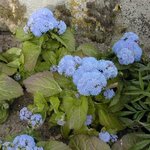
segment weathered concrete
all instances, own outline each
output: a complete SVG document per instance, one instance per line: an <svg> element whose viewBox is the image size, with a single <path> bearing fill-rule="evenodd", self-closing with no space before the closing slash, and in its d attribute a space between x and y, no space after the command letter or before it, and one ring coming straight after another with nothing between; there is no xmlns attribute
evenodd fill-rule
<svg viewBox="0 0 150 150"><path fill-rule="evenodd" d="M64 3L66 1L64 0L19 0L20 4L25 5L26 6L26 10L25 17L29 17L32 12L39 8L46 7L51 8L53 10L56 6Z"/></svg>
<svg viewBox="0 0 150 150"><path fill-rule="evenodd" d="M122 13L119 13L116 19L116 26L123 26L121 27L126 28L126 31L132 31L137 33L140 37L141 44L144 44L144 49L147 50L149 49L150 52L150 0L120 0L121 12Z"/></svg>
<svg viewBox="0 0 150 150"><path fill-rule="evenodd" d="M68 9L65 16L62 10L58 16L62 19L66 21L64 17L69 18L68 20L71 24L83 27L82 29L84 37L87 37L93 41L103 44L110 45L116 40L120 37L123 32L130 31L136 32L141 38L141 43L144 44L144 49L146 50L150 49L150 0L0 0L0 30L7 30L6 26L13 31L14 29L24 21L24 18L29 17L30 14L35 10L42 7L47 7L53 9L58 5L65 4L63 9ZM121 11L114 15L113 9L117 3L121 6ZM83 23L84 19L87 24Z"/></svg>

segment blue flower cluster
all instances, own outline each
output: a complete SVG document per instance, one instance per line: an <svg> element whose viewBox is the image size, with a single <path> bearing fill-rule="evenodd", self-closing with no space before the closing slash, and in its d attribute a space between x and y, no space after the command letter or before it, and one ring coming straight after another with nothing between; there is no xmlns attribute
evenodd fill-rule
<svg viewBox="0 0 150 150"><path fill-rule="evenodd" d="M115 93L113 89L109 89L105 90L103 94L106 99L112 99L115 95Z"/></svg>
<svg viewBox="0 0 150 150"><path fill-rule="evenodd" d="M20 120L25 121L29 121L32 115L32 112L28 110L28 108L27 107L23 107L20 111L19 117L20 115Z"/></svg>
<svg viewBox="0 0 150 150"><path fill-rule="evenodd" d="M38 128L43 124L43 120L41 115L39 114L32 114L32 112L27 109L29 108L25 107L21 109L20 112L19 117L20 115L20 120L25 121L27 121L30 126L34 129L34 128Z"/></svg>
<svg viewBox="0 0 150 150"><path fill-rule="evenodd" d="M116 77L118 73L118 71L116 67L112 61L106 60L100 60L98 63L98 70L102 73L103 73L106 78L106 79L110 79Z"/></svg>
<svg viewBox="0 0 150 150"><path fill-rule="evenodd" d="M91 116L93 115L87 115L85 123L85 125L91 125L93 117Z"/></svg>
<svg viewBox="0 0 150 150"><path fill-rule="evenodd" d="M57 71L57 67L58 66L54 65L50 67L50 72L56 72Z"/></svg>
<svg viewBox="0 0 150 150"><path fill-rule="evenodd" d="M76 56L77 57L74 57L70 55L67 55L63 57L60 61L58 65L58 72L59 74L63 74L64 72L65 76L70 77L75 73L76 69L76 68L81 62L81 58Z"/></svg>
<svg viewBox="0 0 150 150"><path fill-rule="evenodd" d="M92 95L97 95L102 92L103 87L106 87L107 83L107 81L104 75L98 71L93 71L91 72L87 72L83 73L79 80L78 80L77 84L77 88L80 94L87 96Z"/></svg>
<svg viewBox="0 0 150 150"><path fill-rule="evenodd" d="M53 12L46 8L42 8L38 10L34 12L33 12L28 21L25 27L24 28L25 33L28 33L30 30L35 36L39 37L44 33L45 33L50 30L56 29L59 35L63 34L66 30L66 25L64 21L59 21L54 17Z"/></svg>
<svg viewBox="0 0 150 150"><path fill-rule="evenodd" d="M2 144L2 150L45 150L41 147L37 147L35 142L33 138L31 136L24 134L16 137L15 138L13 141L14 142L6 142Z"/></svg>
<svg viewBox="0 0 150 150"><path fill-rule="evenodd" d="M57 124L61 126L65 126L64 125L66 122L63 120L61 119L57 121Z"/></svg>
<svg viewBox="0 0 150 150"><path fill-rule="evenodd" d="M17 81L21 80L21 76L20 73L17 73L14 75L14 79Z"/></svg>
<svg viewBox="0 0 150 150"><path fill-rule="evenodd" d="M82 95L88 96L91 95L98 95L103 89L107 84L107 80L113 78L117 76L118 72L117 68L116 67L113 62L106 60L97 60L93 57L85 57L81 59L79 56L74 56L74 57L70 55L65 55L60 61L58 65L58 73L61 74L65 73L65 76L72 77L73 77L73 81L76 86L77 86L78 92Z"/></svg>
<svg viewBox="0 0 150 150"><path fill-rule="evenodd" d="M110 134L109 132L105 131L101 131L99 134L99 139L105 142L116 142L118 140L118 136L114 134Z"/></svg>
<svg viewBox="0 0 150 150"><path fill-rule="evenodd" d="M113 51L117 56L120 64L126 65L131 64L133 63L141 60L142 52L142 50L138 44L139 40L139 38L135 33L131 32L126 32L128 33L125 33L121 39L115 43L112 49L113 49Z"/></svg>
<svg viewBox="0 0 150 150"><path fill-rule="evenodd" d="M32 128L36 128L40 127L43 123L43 120L41 115L39 114L36 114L32 115L29 121L29 126L30 124Z"/></svg>

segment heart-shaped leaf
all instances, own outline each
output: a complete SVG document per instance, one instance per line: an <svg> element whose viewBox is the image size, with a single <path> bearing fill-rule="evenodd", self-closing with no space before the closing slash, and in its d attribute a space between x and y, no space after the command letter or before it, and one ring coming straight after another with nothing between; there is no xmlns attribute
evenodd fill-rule
<svg viewBox="0 0 150 150"><path fill-rule="evenodd" d="M33 93L33 94L37 92L40 92L44 97L48 97L59 93L62 91L58 84L54 79L52 73L51 73L47 71L43 72L41 72L33 75L28 78L25 80L23 82L26 88L29 93Z"/></svg>
<svg viewBox="0 0 150 150"><path fill-rule="evenodd" d="M41 47L40 46L28 41L27 41L23 43L23 46L22 50L23 48L24 60L24 67L26 71L33 71L37 62L37 60L39 56L41 51Z"/></svg>
<svg viewBox="0 0 150 150"><path fill-rule="evenodd" d="M95 136L81 135L77 135L72 138L71 139L69 145L73 150L110 150L110 149L109 145L105 143L96 137Z"/></svg>
<svg viewBox="0 0 150 150"><path fill-rule="evenodd" d="M82 96L80 97L82 98L76 99L71 97L67 97L67 96L63 98L63 103L64 109L67 115L67 118L69 129L73 129L77 130L81 128L83 125L86 119L88 108L88 101L86 97Z"/></svg>
<svg viewBox="0 0 150 150"><path fill-rule="evenodd" d="M71 148L65 144L61 142L50 140L52 141L46 141L48 142L42 141L44 142L40 142L36 145L42 146L44 149L45 150L71 150Z"/></svg>
<svg viewBox="0 0 150 150"><path fill-rule="evenodd" d="M0 74L0 101L5 100L10 100L21 96L22 94L23 96L23 90L21 86L14 80L8 76L4 74Z"/></svg>

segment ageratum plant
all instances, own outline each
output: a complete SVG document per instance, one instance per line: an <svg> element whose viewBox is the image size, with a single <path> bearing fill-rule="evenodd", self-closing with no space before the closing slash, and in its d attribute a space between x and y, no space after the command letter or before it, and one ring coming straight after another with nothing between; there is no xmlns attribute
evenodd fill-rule
<svg viewBox="0 0 150 150"><path fill-rule="evenodd" d="M85 43L81 45L76 45L73 33L73 29L67 28L66 24L61 20L57 20L52 12L45 7L34 12L29 18L24 28L19 28L16 32L16 38L21 41L20 48L12 48L0 54L0 113L0 122L4 122L8 115L9 106L15 98L23 95L23 86L28 93L31 93L34 99L34 103L21 109L19 115L20 119L28 124L28 129L32 131L42 127L45 121L48 122L50 128L56 126L60 128L62 136L69 140L69 146L56 141L46 141L39 142L35 145L34 139L30 140L32 144L31 148L42 149L49 150L55 148L70 150L84 149L88 150L92 150L94 144L96 149L110 150L110 146L115 150L119 145L120 134L122 130L133 129L138 130L138 134L132 133L122 138L121 141L126 142L127 139L130 139L127 149L138 149L140 144L141 149L149 147L149 135L144 136L144 131L149 129L149 99L150 95L149 86L149 63L142 56L142 50L139 44L139 38L134 32L126 32L121 39L114 44L111 50L106 53L100 53L93 45ZM22 137L28 144L29 135L21 135L16 138L15 142L2 145L3 149L19 145L28 146L21 142ZM135 143L146 137L148 138L142 143ZM27 132L31 134L34 132Z"/></svg>

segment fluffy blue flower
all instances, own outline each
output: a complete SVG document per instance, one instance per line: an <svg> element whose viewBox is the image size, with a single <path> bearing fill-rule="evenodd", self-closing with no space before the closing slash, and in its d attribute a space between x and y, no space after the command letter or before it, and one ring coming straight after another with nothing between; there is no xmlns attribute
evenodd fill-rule
<svg viewBox="0 0 150 150"><path fill-rule="evenodd" d="M92 123L92 119L93 119L92 115L87 115L85 123L85 125L90 125Z"/></svg>
<svg viewBox="0 0 150 150"><path fill-rule="evenodd" d="M129 47L128 46L129 42L127 42L121 39L122 40L118 40L113 46L112 49L115 54L117 54L121 49Z"/></svg>
<svg viewBox="0 0 150 150"><path fill-rule="evenodd" d="M25 121L23 120L27 121L31 118L32 114L31 110L30 112L27 107L23 107L20 111L19 117L20 115L20 120Z"/></svg>
<svg viewBox="0 0 150 150"><path fill-rule="evenodd" d="M73 75L73 82L76 86L79 80L85 72L84 69L80 68L78 68Z"/></svg>
<svg viewBox="0 0 150 150"><path fill-rule="evenodd" d="M111 138L111 136L107 131L105 132L106 131L101 131L99 134L99 139L105 142L110 142Z"/></svg>
<svg viewBox="0 0 150 150"><path fill-rule="evenodd" d="M98 66L98 61L93 57L84 57L82 60L82 64L79 68L83 69L85 71L96 71Z"/></svg>
<svg viewBox="0 0 150 150"><path fill-rule="evenodd" d="M17 81L21 80L21 76L20 73L17 73L14 75L14 79Z"/></svg>
<svg viewBox="0 0 150 150"><path fill-rule="evenodd" d="M128 65L134 63L134 59L135 61L134 56L133 50L132 52L130 49L124 48L120 50L117 54L118 59L120 64L124 65Z"/></svg>
<svg viewBox="0 0 150 150"><path fill-rule="evenodd" d="M118 140L118 136L114 134L110 134L111 138L111 142L113 142L113 143L117 141Z"/></svg>
<svg viewBox="0 0 150 150"><path fill-rule="evenodd" d="M133 32L129 32L125 33L121 39L126 40L131 40L135 42L139 41L139 39L138 35Z"/></svg>
<svg viewBox="0 0 150 150"><path fill-rule="evenodd" d="M106 89L108 90L104 91L104 95L106 99L110 99L114 97L115 95L115 93L113 89Z"/></svg>
<svg viewBox="0 0 150 150"><path fill-rule="evenodd" d="M39 114L36 114L32 115L29 121L29 124L33 127L31 128L36 128L40 127L43 123L43 120L41 115Z"/></svg>
<svg viewBox="0 0 150 150"><path fill-rule="evenodd" d="M58 66L54 65L50 67L50 72L56 72L58 68L56 67Z"/></svg>
<svg viewBox="0 0 150 150"><path fill-rule="evenodd" d="M14 148L14 144L10 142L6 142L2 144L2 150L16 150Z"/></svg>
<svg viewBox="0 0 150 150"><path fill-rule="evenodd" d="M66 123L63 119L59 119L57 122L58 125L63 126L64 126L65 122Z"/></svg>
<svg viewBox="0 0 150 150"><path fill-rule="evenodd" d="M34 149L32 150L44 150L43 147L34 147Z"/></svg>
<svg viewBox="0 0 150 150"><path fill-rule="evenodd" d="M24 32L27 33L30 31L36 36L39 37L44 33L45 33L50 30L57 29L59 34L63 34L66 30L67 27L64 21L57 21L55 17L54 17L52 12L48 9L47 8L43 8L38 10L34 12L33 12L28 21L26 26L24 28Z"/></svg>
<svg viewBox="0 0 150 150"><path fill-rule="evenodd" d="M116 67L112 61L106 60L100 60L98 63L98 69L103 75L104 73L104 75L106 78L107 79L113 78L117 76L118 72L117 68Z"/></svg>
<svg viewBox="0 0 150 150"><path fill-rule="evenodd" d="M137 43L133 42L130 42L130 46L127 48L129 49L133 52L135 61L140 61L142 56L142 50Z"/></svg>
<svg viewBox="0 0 150 150"><path fill-rule="evenodd" d="M59 21L58 24L57 29L58 27L58 34L61 35L62 34L66 31L67 27L64 21Z"/></svg>
<svg viewBox="0 0 150 150"><path fill-rule="evenodd" d="M82 59L78 56L74 56L74 60L76 64L81 65L82 63Z"/></svg>
<svg viewBox="0 0 150 150"><path fill-rule="evenodd" d="M13 145L14 144L16 149L19 148L27 148L25 147L34 148L35 146L35 141L34 140L31 136L24 134L16 137L15 138L13 141Z"/></svg>
<svg viewBox="0 0 150 150"><path fill-rule="evenodd" d="M140 61L142 56L142 50L139 46L137 42L134 42L139 40L139 39L137 35L131 32L127 33L122 37L124 38L122 38L114 44L113 48L112 48L114 53L117 55L119 54L117 53L121 53L120 51L125 48L126 48L132 51L134 55L134 61Z"/></svg>
<svg viewBox="0 0 150 150"><path fill-rule="evenodd" d="M29 29L35 36L39 37L44 33L45 33L50 30L52 30L56 27L58 26L58 21L54 18L53 14L50 10L46 8L43 8L38 10L34 12L33 12L28 21L26 26L24 28L25 33L27 33Z"/></svg>
<svg viewBox="0 0 150 150"><path fill-rule="evenodd" d="M64 72L65 76L72 76L74 73L76 69L76 64L74 60L74 57L70 55L67 55L63 57L60 61L58 65L58 72L59 74L63 74Z"/></svg>
<svg viewBox="0 0 150 150"><path fill-rule="evenodd" d="M89 95L97 95L101 92L102 88L106 86L107 85L107 81L104 75L97 71L92 71L94 72L85 72L79 80L77 84L77 88L79 93L82 95L88 96Z"/></svg>

